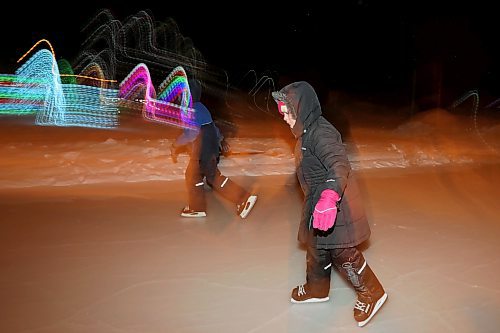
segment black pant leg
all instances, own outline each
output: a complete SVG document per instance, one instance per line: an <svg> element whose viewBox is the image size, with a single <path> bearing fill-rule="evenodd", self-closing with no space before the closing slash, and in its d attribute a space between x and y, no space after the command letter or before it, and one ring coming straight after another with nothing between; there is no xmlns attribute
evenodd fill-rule
<svg viewBox="0 0 500 333"><path fill-rule="evenodd" d="M339 271L353 286L360 296L366 299L371 297L377 299L385 292L380 282L375 275L361 252L355 247L349 247L351 248L340 249L332 251L332 260L334 264L339 270Z"/></svg>
<svg viewBox="0 0 500 333"><path fill-rule="evenodd" d="M330 250L324 249L318 249L313 246L308 246L306 252L307 269L306 274L306 278L308 286L313 290L321 294L327 294L329 293L331 277L331 269L332 265L331 260Z"/></svg>
<svg viewBox="0 0 500 333"><path fill-rule="evenodd" d="M211 174L207 174L207 182L212 188L214 190L226 199L235 204L240 204L246 199L249 194L245 189L227 177L222 174L215 164L215 168Z"/></svg>
<svg viewBox="0 0 500 333"><path fill-rule="evenodd" d="M188 196L188 204L190 208L196 211L206 211L206 201L204 189L204 184L203 180L204 176L197 160L190 160L186 169L185 176L185 182L187 190Z"/></svg>

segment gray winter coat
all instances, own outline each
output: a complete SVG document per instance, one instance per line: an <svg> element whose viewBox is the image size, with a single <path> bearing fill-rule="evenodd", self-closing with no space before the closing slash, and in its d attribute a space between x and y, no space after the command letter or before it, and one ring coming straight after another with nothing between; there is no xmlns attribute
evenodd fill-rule
<svg viewBox="0 0 500 333"><path fill-rule="evenodd" d="M300 242L315 244L317 248L329 249L351 247L358 245L370 237L370 228L364 210L362 200L356 180L348 159L345 146L337 129L323 117L320 104L314 89L306 81L291 83L279 91L285 96L288 109L293 111L297 116L297 120L291 131L297 139L294 153L298 180L304 193L304 202L298 236ZM324 189L331 189L335 191L342 197L334 227L326 231L317 230L312 227L312 213L321 194Z"/></svg>

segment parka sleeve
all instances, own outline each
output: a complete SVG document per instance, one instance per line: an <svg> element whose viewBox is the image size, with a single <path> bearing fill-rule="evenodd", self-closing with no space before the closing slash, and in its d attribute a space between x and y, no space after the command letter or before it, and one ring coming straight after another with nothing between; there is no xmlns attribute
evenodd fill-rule
<svg viewBox="0 0 500 333"><path fill-rule="evenodd" d="M347 183L347 179L351 170L351 167L348 158L345 145L341 139L340 133L330 126L323 126L320 130L320 134L315 136L316 140L314 147L314 153L328 173L325 182L318 185L318 193L320 193L325 189L331 189L338 193L342 197Z"/></svg>

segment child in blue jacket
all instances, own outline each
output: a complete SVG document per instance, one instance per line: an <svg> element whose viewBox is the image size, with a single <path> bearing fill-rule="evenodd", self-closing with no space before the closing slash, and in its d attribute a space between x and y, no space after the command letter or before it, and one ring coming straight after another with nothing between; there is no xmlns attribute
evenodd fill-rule
<svg viewBox="0 0 500 333"><path fill-rule="evenodd" d="M246 218L252 209L256 202L257 196L250 193L239 185L222 174L218 168L223 137L214 122L209 111L204 104L200 102L201 94L201 85L199 81L191 79L188 81L193 103L195 124L197 125L197 129L185 129L181 135L175 141L172 148L172 157L175 157L180 148L184 146L190 145L190 159L185 174L185 178L188 195L188 205L181 211L181 216L186 217L202 217L206 216L206 201L204 189L205 180L210 187L221 195L235 204L237 214L242 218Z"/></svg>

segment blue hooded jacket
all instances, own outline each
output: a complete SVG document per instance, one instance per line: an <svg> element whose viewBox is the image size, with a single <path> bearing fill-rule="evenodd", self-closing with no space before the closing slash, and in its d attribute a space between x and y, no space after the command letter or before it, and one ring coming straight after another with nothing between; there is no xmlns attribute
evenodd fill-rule
<svg viewBox="0 0 500 333"><path fill-rule="evenodd" d="M204 104L200 102L201 92L201 85L199 81L191 79L188 80L190 88L191 95L193 103L194 115L194 121L196 125L196 129L184 129L182 134L175 140L175 146L181 146L193 143L193 148L191 154L191 158L197 158L204 163L213 157L218 158L220 153L219 148L223 138L218 128L213 121L211 114Z"/></svg>
<svg viewBox="0 0 500 333"><path fill-rule="evenodd" d="M193 102L194 116L195 129L190 129L188 128L184 129L183 134L176 139L175 146L182 146L191 143L195 140L199 133L202 126L214 122L209 111L204 104L200 103L201 91L201 85L198 80L190 79L188 81Z"/></svg>

